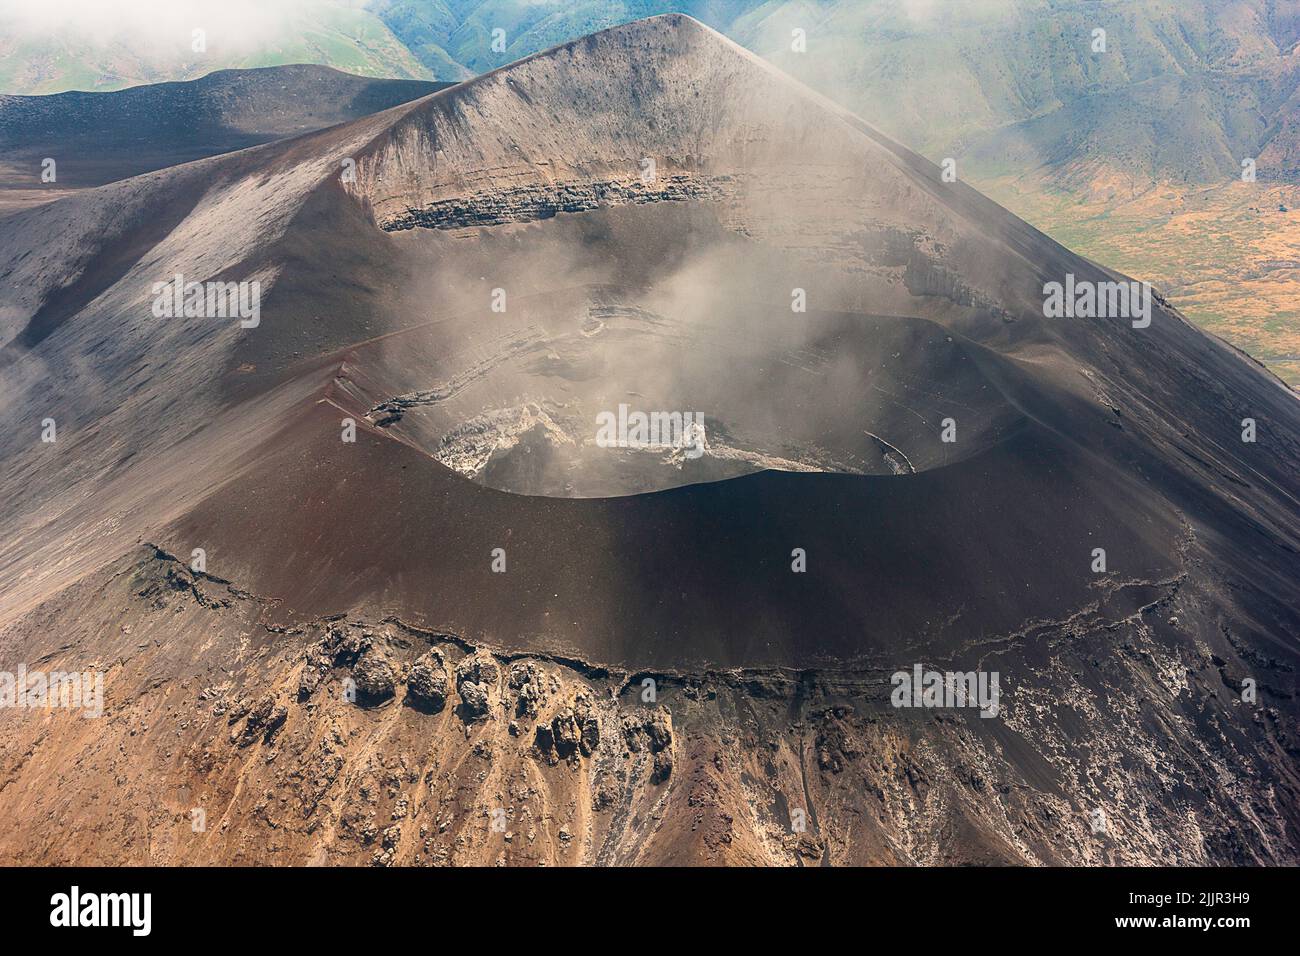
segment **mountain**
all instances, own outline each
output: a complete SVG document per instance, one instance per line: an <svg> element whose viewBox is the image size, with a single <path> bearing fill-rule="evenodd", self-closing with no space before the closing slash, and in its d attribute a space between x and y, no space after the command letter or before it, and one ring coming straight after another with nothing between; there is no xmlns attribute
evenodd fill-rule
<svg viewBox="0 0 1300 956"><path fill-rule="evenodd" d="M847 111L689 17L668 15L617 26L341 126L120 181L8 217L0 230L0 595L0 645L8 662L106 674L102 718L24 712L0 724L0 858L10 862L437 863L1293 863L1300 857L1296 761L1300 420L1295 394L1254 361L1190 324L1157 290L1120 315L1054 317L1051 286L1102 289L1125 278L1078 256ZM932 669L997 679L996 707L897 707L897 675ZM236 317L168 316L174 275L196 282L259 283L258 308ZM684 442L602 441L600 428L622 410L702 415Z"/></svg>
<svg viewBox="0 0 1300 956"><path fill-rule="evenodd" d="M0 96L0 174L0 210L67 194L69 190L91 187L215 154L232 151L344 122L429 94L450 85L408 80L380 80L354 76L321 66L299 65L249 70L218 71L198 80L150 85L107 93L65 93L47 96ZM42 181L44 159L55 159L55 180Z"/></svg>
<svg viewBox="0 0 1300 956"><path fill-rule="evenodd" d="M197 78L215 71L306 63L326 65L349 73L388 78L435 79L365 6L341 0L296 0L262 4L252 0L180 0L166 4L7 4L0 8L0 93L41 94L74 90L103 92L144 84Z"/></svg>
<svg viewBox="0 0 1300 956"><path fill-rule="evenodd" d="M1295 120L1299 82L1300 0L986 0L960 4L915 0L370 0L361 5L341 0L298 0L296 21L251 4L241 15L257 28L224 32L228 46L205 57L141 69L135 59L114 60L110 24L88 34L86 24L49 26L34 47L8 50L9 90L25 92L195 74L216 66L309 60L361 73L461 80L561 42L628 20L671 12L687 13L731 37L934 161L953 159L962 178L1081 254L1163 286L1189 318L1251 353L1293 385L1300 383L1300 305L1293 294L1300 258L1291 219L1300 203L1300 140ZM225 22L206 0L187 0L164 22L142 24L130 35L170 50L187 37L191 22ZM47 74L63 61L50 47L77 46L77 63L97 63L93 76ZM1241 181L1245 161L1253 159L1255 180ZM254 50L247 49L249 36L267 40Z"/></svg>
<svg viewBox="0 0 1300 956"><path fill-rule="evenodd" d="M1300 307L1293 293L1300 256L1292 220L1300 197L1295 116L1300 78L1300 5L1291 0L1096 3L1073 0L1017 0L956 4L870 0L862 2L763 4L727 25L726 33L937 162L952 157L959 176L1084 256L1160 285L1192 320L1250 352L1294 385L1300 381ZM791 30L806 30L807 53L791 51ZM1244 161L1253 159L1255 180L1243 182ZM1105 50L1093 50L1096 30L1104 30Z"/></svg>
<svg viewBox="0 0 1300 956"><path fill-rule="evenodd" d="M1021 174L1049 167L1059 185L1112 189L1118 176L1142 189L1152 181L1216 182L1238 177L1242 158L1257 157L1262 179L1295 181L1300 175L1294 116L1300 81L1300 3L1290 0L1095 3L1090 0L988 0L965 4L922 3L899 0L793 0L789 1L645 0L614 5L603 0L375 0L367 6L434 76L456 81L593 31L647 16L679 11L707 23L934 160L950 155L968 161L977 180L1011 170ZM1093 50L1097 29L1105 31L1105 49ZM794 49L795 30L804 33L805 48ZM499 31L499 49L493 49L493 30Z"/></svg>
<svg viewBox="0 0 1300 956"><path fill-rule="evenodd" d="M361 6L323 0L257 26L263 51L247 52L217 30L211 56L176 50L177 62L146 68L116 52L87 86L96 89L187 76L217 68L315 61L357 74L459 81L570 39L629 20L672 12L686 13L714 27L936 161L946 155L968 160L977 179L1010 169L1022 174L1048 166L1059 181L1087 188L1113 188L1119 176L1143 188L1152 181L1214 182L1238 177L1242 158L1256 157L1264 179L1295 181L1300 174L1294 115L1300 88L1300 0L1142 0L1100 4L1089 0L986 0L965 4L886 0L727 0L641 0L615 4L597 0L373 0ZM59 91L75 84L50 65L50 52L20 49L11 39L0 87L17 94ZM73 47L79 36L75 25L41 34L43 44ZM172 45L188 45L189 32L175 28ZM31 34L17 21L8 26L15 38ZM796 47L793 32L803 32L804 47ZM1104 31L1104 46L1096 48L1096 30Z"/></svg>
<svg viewBox="0 0 1300 956"><path fill-rule="evenodd" d="M511 61L592 32L637 19L674 12L688 14L724 32L739 17L763 5L753 0L624 0L614 3L596 0L410 0L373 0L367 5L425 66L440 77L461 79L502 66Z"/></svg>
<svg viewBox="0 0 1300 956"><path fill-rule="evenodd" d="M1242 157L1286 156L1281 143L1294 135L1282 119L1293 112L1299 73L1300 3L1268 0L1096 3L1077 0L1006 0L958 5L872 1L763 5L733 23L728 32L751 49L875 122L892 135L935 159L948 155L967 160L976 179L1008 170L1023 174L1049 166L1059 184L1090 186L1102 166L1143 186L1158 180L1208 182L1239 178ZM1261 176L1295 180L1298 170L1284 162L1260 163ZM808 53L791 51L792 28L807 30Z"/></svg>

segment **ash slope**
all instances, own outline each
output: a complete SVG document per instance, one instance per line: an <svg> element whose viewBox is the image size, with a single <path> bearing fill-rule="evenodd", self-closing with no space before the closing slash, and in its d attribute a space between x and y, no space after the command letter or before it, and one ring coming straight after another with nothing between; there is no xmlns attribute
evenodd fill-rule
<svg viewBox="0 0 1300 956"><path fill-rule="evenodd" d="M1044 320L1041 286L1064 277L1111 278L966 188L941 183L933 168L690 19L670 16L606 31L441 93L340 128L115 184L12 219L4 232L7 287L0 311L11 499L3 581L30 605L146 534L184 553L204 545L228 576L282 600L286 617L368 608L518 647L566 647L592 662L627 665L812 665L899 640L1010 633L1032 620L1065 619L1112 591L1154 586L1188 570L1179 548L1190 529L1280 605L1294 604L1296 401L1282 385L1157 301L1150 329L1119 320ZM612 488L664 493L588 499L566 488L565 442L500 444L476 482L436 463L448 437L494 412L534 408L590 437L596 412L618 405L703 411L717 442L757 460L805 463L831 475L757 474L713 488L658 457L608 479ZM149 289L178 272L192 278L260 279L268 289L257 329L215 319L155 319ZM50 553L108 513L115 524L65 575ZM507 209L508 222L433 222L455 197L471 210ZM47 413L63 420L59 444L33 448L30 433ZM819 570L801 579L787 571L791 548L804 547ZM519 576L492 574L487 553L504 546ZM1111 573L1093 575L1090 551L1107 546ZM1260 443L1239 440L1244 416L1261 422ZM338 441L343 416L360 423L355 445ZM356 182L339 185L341 158L356 158ZM597 195L593 208L564 213L569 197ZM808 291L809 312L791 312L791 288ZM645 155L658 158L655 184L639 181ZM408 395L424 396L396 417L384 409ZM496 287L514 303L502 314L490 309ZM943 419L955 421L957 442L942 442Z"/></svg>
<svg viewBox="0 0 1300 956"><path fill-rule="evenodd" d="M0 436L8 503L0 548L7 658L110 663L111 719L69 722L49 739L110 774L121 749L148 757L170 789L141 824L119 802L89 807L62 777L39 720L14 725L3 793L69 828L170 834L181 787L233 802L222 835L170 846L165 859L386 861L1294 861L1299 418L1294 397L1256 364L1190 326L1159 300L1148 329L1123 320L1044 320L1043 283L1114 278L684 16L638 21L536 56L434 96L338 128L82 193L4 222ZM388 659L399 688L428 644L495 655L496 677L453 693L433 744L412 708L337 708L332 687ZM657 750L635 751L620 729L636 712L601 710L593 764L570 752L552 768L544 733L567 727L579 700L621 701L641 670L694 689L669 706L685 729ZM889 673L918 663L999 669L1010 687L1005 721L910 717L885 708ZM624 403L703 412L712 452L695 464L653 455L603 461L584 443L595 413ZM259 279L266 290L260 325L153 317L149 289L177 272L193 278ZM568 841L489 846L480 819L501 801L571 820ZM571 667L532 714L509 682L507 664ZM349 805L363 776L407 797L397 835L366 824L399 812L395 804ZM225 597L167 568L165 556L203 547ZM1092 803L1121 821L1108 847L1088 841L1076 818ZM813 850L779 836L793 806L812 812ZM243 804L243 783L273 792L295 821ZM332 769L307 793L294 783L320 747ZM23 858L64 859L73 843L22 851L19 830L4 845ZM245 777L247 746L267 747L268 769ZM784 755L751 768L736 762L756 746ZM1252 707L1237 698L1253 675L1266 699ZM42 417L59 420L59 441L37 443ZM1241 418L1260 422L1260 441L1240 441ZM342 158L356 158L357 181L337 180ZM257 840L265 825L281 831L276 851ZM790 573L791 550L803 548L808 572ZM791 311L791 289L808 293L808 312ZM1106 548L1108 570L1094 575L1091 551ZM339 441L344 418L358 425L355 443ZM945 854L943 834L961 831L960 850ZM508 555L505 574L493 573L492 548ZM945 418L957 423L956 443L941 438Z"/></svg>

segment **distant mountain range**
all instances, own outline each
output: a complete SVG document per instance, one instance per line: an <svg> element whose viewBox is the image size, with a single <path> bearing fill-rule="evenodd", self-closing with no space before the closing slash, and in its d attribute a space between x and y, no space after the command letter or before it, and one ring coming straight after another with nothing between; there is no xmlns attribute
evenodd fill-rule
<svg viewBox="0 0 1300 956"><path fill-rule="evenodd" d="M445 88L449 84L418 80L390 80L355 76L324 66L300 65L242 70L221 70L197 80L145 85L118 91L93 93L72 92L42 96L0 96L0 215L88 188L186 162L308 132L368 115ZM45 182L41 175L46 158L56 161L54 182Z"/></svg>
<svg viewBox="0 0 1300 956"><path fill-rule="evenodd" d="M8 150L45 142L53 146L82 138L102 150L118 141L140 148L163 143L195 143L203 152L219 141L246 147L362 117L444 88L451 84L414 80L393 80L359 77L315 64L244 70L220 70L197 80L146 85L108 93L68 93L46 96L0 96L0 145Z"/></svg>
<svg viewBox="0 0 1300 956"><path fill-rule="evenodd" d="M1214 182L1240 174L1242 159L1255 158L1259 179L1294 180L1300 173L1300 138L1295 117L1300 100L1300 0L977 0L961 4L919 0L625 0L365 0L313 0L267 22L264 33L235 38L210 30L205 53L193 53L187 20L179 19L164 43L151 31L132 37L94 36L71 25L35 39L0 21L0 91L39 94L75 88L105 90L146 82L191 78L222 68L313 62L368 76L460 80L598 29L650 15L680 11L707 23L931 158L954 157L977 177L1049 167L1070 186L1098 190L1142 188L1152 180Z"/></svg>
<svg viewBox="0 0 1300 956"><path fill-rule="evenodd" d="M374 14L346 0L282 0L278 3L255 4L245 0L181 0L156 13L116 2L103 3L98 17L41 16L39 8L0 3L0 94L38 94L71 91L107 91L149 83L193 79L218 70L309 63L325 65L359 75L389 78L435 78Z"/></svg>

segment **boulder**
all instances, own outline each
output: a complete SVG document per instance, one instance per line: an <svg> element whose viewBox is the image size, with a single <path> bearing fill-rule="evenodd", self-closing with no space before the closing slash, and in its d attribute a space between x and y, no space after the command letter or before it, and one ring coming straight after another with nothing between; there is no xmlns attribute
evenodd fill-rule
<svg viewBox="0 0 1300 956"><path fill-rule="evenodd" d="M492 690L496 688L500 673L498 665L488 655L476 653L461 660L456 668L456 682L457 690L462 702L461 706L462 716L468 720L476 720L486 718L490 713L492 700L491 696Z"/></svg>
<svg viewBox="0 0 1300 956"><path fill-rule="evenodd" d="M442 654L436 649L430 649L413 664L408 675L407 684L408 699L412 704L432 712L439 712L445 707L450 688Z"/></svg>
<svg viewBox="0 0 1300 956"><path fill-rule="evenodd" d="M362 656L353 669L353 677L356 683L359 701L366 703L378 703L392 697L395 693L396 677L392 665L381 655L369 650Z"/></svg>

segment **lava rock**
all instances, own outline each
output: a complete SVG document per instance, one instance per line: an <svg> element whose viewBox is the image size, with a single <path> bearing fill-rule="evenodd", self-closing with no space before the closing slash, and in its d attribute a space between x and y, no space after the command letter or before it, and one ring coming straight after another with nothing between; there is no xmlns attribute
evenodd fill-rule
<svg viewBox="0 0 1300 956"><path fill-rule="evenodd" d="M580 747L584 755L588 756L600 746L600 726L598 717L593 711L585 717L582 722L580 738Z"/></svg>
<svg viewBox="0 0 1300 956"><path fill-rule="evenodd" d="M555 715L551 723L555 749L558 755L563 758L569 757L576 751L580 738L580 733L578 724L571 710L565 709Z"/></svg>
<svg viewBox="0 0 1300 956"><path fill-rule="evenodd" d="M673 759L671 750L664 749L656 753L654 759L654 764L651 779L652 783L661 783L668 779L673 769Z"/></svg>
<svg viewBox="0 0 1300 956"><path fill-rule="evenodd" d="M461 714L467 720L478 720L489 716L491 705L491 690L496 687L500 673L497 664L488 656L476 653L461 660L456 669L456 680L457 692L461 699Z"/></svg>
<svg viewBox="0 0 1300 956"><path fill-rule="evenodd" d="M437 649L431 649L412 665L407 681L408 700L414 705L432 712L440 712L445 706L449 691L449 684L442 655Z"/></svg>
<svg viewBox="0 0 1300 956"><path fill-rule="evenodd" d="M267 695L248 711L247 719L242 730L232 730L230 739L240 747L247 747L259 737L264 735L265 739L271 740L287 718L287 708L282 705L277 707L275 697Z"/></svg>
<svg viewBox="0 0 1300 956"><path fill-rule="evenodd" d="M379 654L366 652L357 663L353 670L353 677L355 681L359 700L368 703L379 703L394 696L396 685L396 676L390 663Z"/></svg>
<svg viewBox="0 0 1300 956"><path fill-rule="evenodd" d="M514 712L517 717L536 717L542 696L542 688L539 669L531 662L516 662L511 668L508 683L516 698Z"/></svg>

